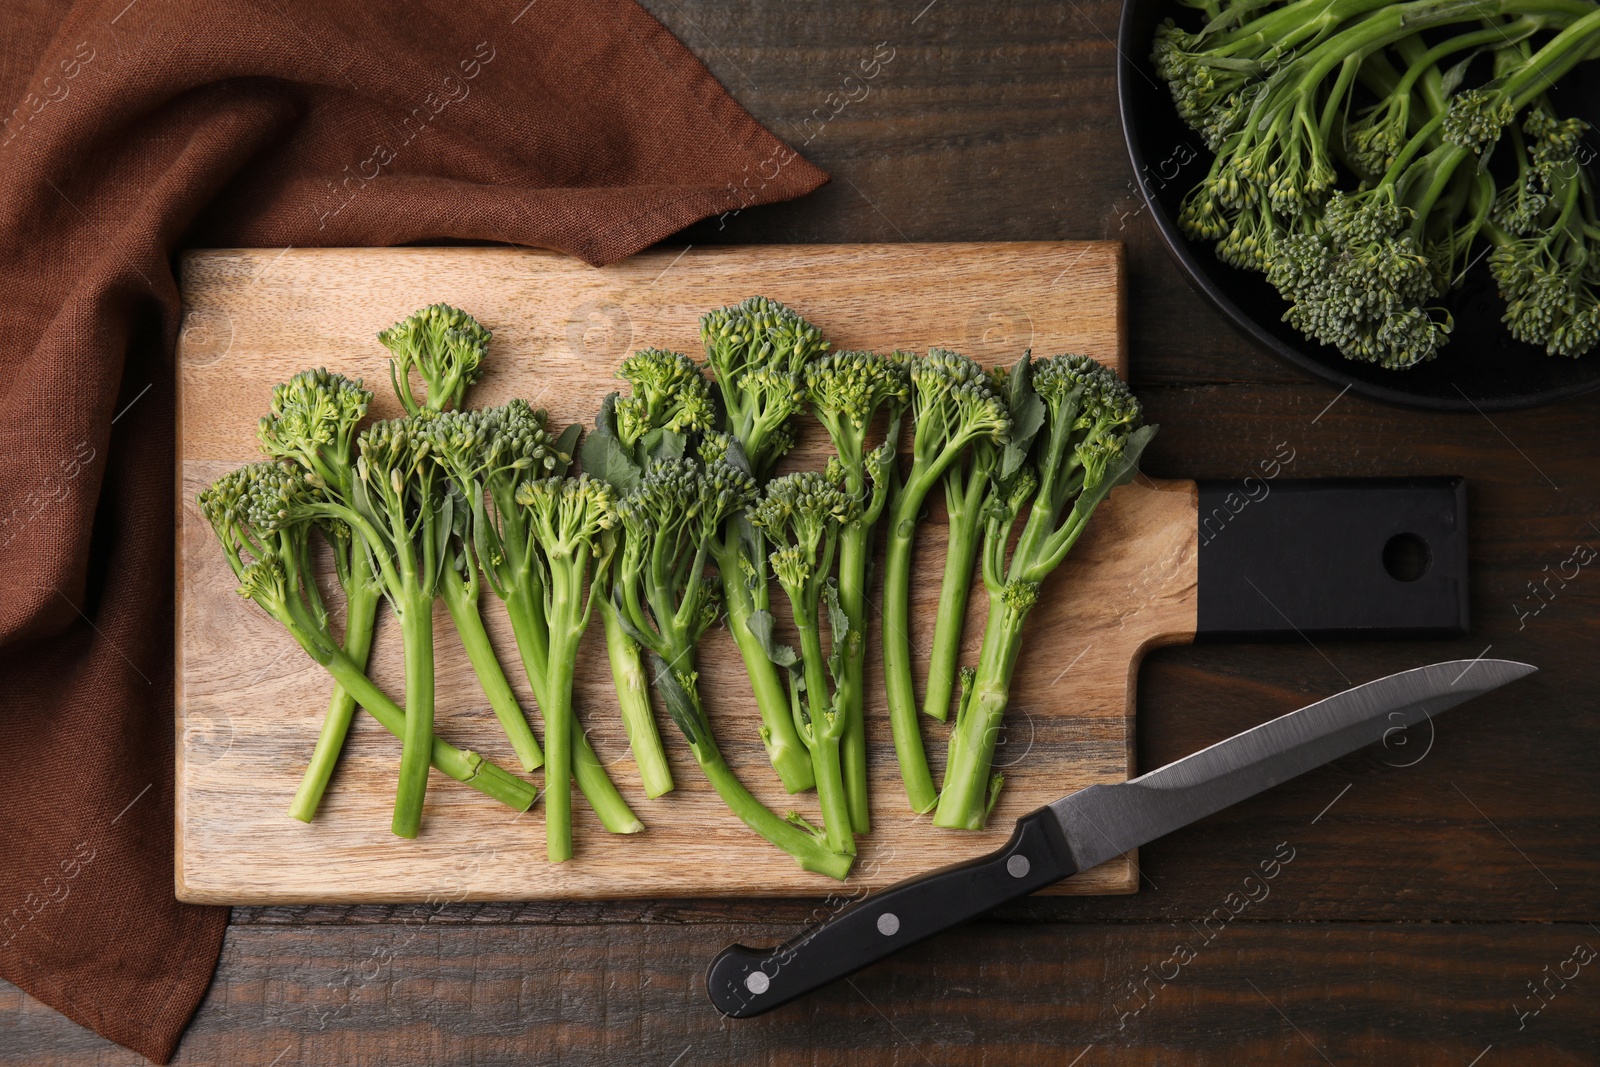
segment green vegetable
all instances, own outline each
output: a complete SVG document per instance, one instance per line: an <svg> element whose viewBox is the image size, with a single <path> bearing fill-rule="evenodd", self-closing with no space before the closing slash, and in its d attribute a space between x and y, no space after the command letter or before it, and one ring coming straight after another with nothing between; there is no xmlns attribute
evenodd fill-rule
<svg viewBox="0 0 1600 1067"><path fill-rule="evenodd" d="M1086 356L1063 355L1031 365L1025 360L1011 377L1012 390L1032 390L1044 404L1046 418L1029 456L1035 477L1019 465L1016 477L993 484L986 506L982 571L990 602L981 651L970 685L964 684L949 747L945 779L934 818L935 826L981 829L998 795L1003 776L991 774L993 756L1022 639L1024 621L1039 597L1041 583L1064 559L1085 528L1094 510L1113 488L1133 479L1140 454L1157 429L1143 424L1140 403L1114 373ZM1026 505L1029 514L1007 564L1007 551L1015 522Z"/></svg>
<svg viewBox="0 0 1600 1067"><path fill-rule="evenodd" d="M767 479L776 463L794 444L793 418L804 410L806 399L805 368L830 348L819 329L780 302L755 295L738 304L709 312L701 318L700 329L709 367L724 404L728 432L739 440L756 478Z"/></svg>
<svg viewBox="0 0 1600 1067"><path fill-rule="evenodd" d="M981 441L991 445L990 453L1004 443L1011 430L1011 415L1003 398L995 392L985 371L969 358L944 349L932 349L925 358L910 359L912 439L912 465L890 496L884 585L882 635L888 709L901 776L913 811L930 811L937 799L920 734L912 671L910 588L915 531L928 494L971 446ZM940 603L941 610L965 614L964 596L959 605ZM942 707L936 717L944 718Z"/></svg>
<svg viewBox="0 0 1600 1067"><path fill-rule="evenodd" d="M1523 178L1499 194L1487 233L1494 246L1489 258L1491 271L1507 301L1506 322L1516 340L1545 346L1551 355L1578 356L1600 343L1600 229L1593 181L1577 156L1588 125L1576 119L1559 120L1543 108L1534 108L1512 138Z"/></svg>
<svg viewBox="0 0 1600 1067"><path fill-rule="evenodd" d="M1027 384L1027 355L1013 376L1004 367L989 370L990 387L1006 400L1012 424L1004 442L980 437L967 450L965 461L953 462L944 475L943 486L948 522L945 563L928 664L928 676L923 711L940 722L946 719L955 690L961 642L972 583L982 539L984 505L994 479L1008 482L1016 476L1027 456L1030 443L1044 420L1044 405L1030 389L1015 386Z"/></svg>
<svg viewBox="0 0 1600 1067"><path fill-rule="evenodd" d="M900 419L909 398L910 389L904 354L886 356L870 352L852 351L824 355L805 366L807 397L815 414L827 431L837 454L830 461L830 478L861 504L840 534L838 572L840 602L848 621L848 636L843 658L843 671L836 695L837 713L845 719L842 759L846 790L854 832L865 833L870 829L865 744L865 636L870 619L866 593L867 569L872 554L874 526L885 506L893 473L895 444L899 436ZM867 443L880 412L886 416L887 428L880 445L869 450Z"/></svg>
<svg viewBox="0 0 1600 1067"><path fill-rule="evenodd" d="M380 691L342 649L329 628L328 617L314 578L309 535L313 522L344 521L343 507L326 500L324 489L311 483L307 476L279 463L261 462L228 473L199 494L198 506L223 546L228 563L240 584L237 590L281 624L311 658L323 666L341 689L353 695L393 736L403 737L408 727L408 714ZM442 772L521 812L530 808L537 796L534 787L473 752L459 749L433 736L427 754L428 762ZM366 520L353 516L359 528Z"/></svg>
<svg viewBox="0 0 1600 1067"><path fill-rule="evenodd" d="M758 296L704 315L700 323L708 366L722 398L728 434L735 440L758 485L766 482L775 463L794 443L794 418L805 408L805 367L829 348L818 329L783 304ZM741 513L727 522L713 550L719 573L728 625L743 658L762 721L760 734L769 758L788 793L802 792L814 784L813 768L795 728L771 648L768 554L760 531Z"/></svg>
<svg viewBox="0 0 1600 1067"><path fill-rule="evenodd" d="M472 548L474 519L481 510L481 492L477 493L479 507L474 507L459 478L472 463L471 451L479 445L478 426L463 434L463 425L452 417L460 406L467 388L479 379L491 332L468 313L444 304L435 304L420 310L379 334L380 341L394 353L389 366L397 397L411 415L447 413L421 424L434 460L455 483L451 513L451 535L443 550L444 564L439 573L438 589L482 689L525 771L541 767L544 757L488 637L481 613L481 581ZM419 401L412 391L413 369L426 387L425 398ZM549 449L538 457L550 461Z"/></svg>
<svg viewBox="0 0 1600 1067"><path fill-rule="evenodd" d="M441 594L494 711L525 770L531 771L543 765L545 759L490 645L480 612L481 587L486 579L492 591L503 596L502 572L520 572L532 566L526 560L520 571L507 564L505 549L474 555L473 547L495 531L480 533L477 526L489 524L485 483L494 482L502 499L509 503L519 478L543 475L555 467L561 456L545 428L542 414L515 400L515 410L446 411L426 421L423 429L432 458L450 481L453 491L453 527L448 560L441 574Z"/></svg>
<svg viewBox="0 0 1600 1067"><path fill-rule="evenodd" d="M548 644L545 690L541 698L548 751L546 813L548 858L556 863L572 856L571 787L574 738L580 734L573 709L572 694L579 643L588 622L594 592L585 593L585 578L597 553L601 534L616 524L615 498L608 484L585 475L524 481L515 490L515 502L522 510L540 566Z"/></svg>
<svg viewBox="0 0 1600 1067"><path fill-rule="evenodd" d="M749 505L756 491L751 477L723 459L704 460L690 456L651 460L636 486L621 497L618 504L624 536L613 592L629 635L650 650L654 683L671 718L683 733L696 760L724 802L750 828L791 855L802 868L844 878L853 859L834 851L796 816L789 822L771 812L743 786L726 762L715 741L698 688L694 646L719 615L715 577L707 572L712 547L725 520Z"/></svg>
<svg viewBox="0 0 1600 1067"><path fill-rule="evenodd" d="M347 506L373 498L356 484L352 439L372 397L359 383L321 370L303 373L275 388L271 409L257 429L265 453L295 462L331 497ZM378 336L392 352L391 379L403 406L418 419L460 404L466 388L477 380L490 333L466 313L442 304L419 310ZM428 543L444 557L446 566L419 580L444 597L475 669L526 770L539 766L543 759L490 646L477 607L478 580L465 544L453 539L447 544ZM380 591L390 594L373 570L373 548L364 544L341 519L323 523L333 542L336 572L346 595L346 649L354 664L363 669L369 654ZM336 687L313 755L289 813L307 821L314 813L346 736L355 701ZM431 722L431 700L411 717L409 757L402 753L402 787L397 806L398 825L415 833L413 818L420 818L420 790L425 789L423 718ZM408 632L407 650L418 657L417 686L431 685L431 636L424 643L419 624ZM417 457L420 492L411 505L427 510L437 507L424 459ZM426 386L425 398L418 401L410 382L413 368ZM444 524L466 518L458 512Z"/></svg>
<svg viewBox="0 0 1600 1067"><path fill-rule="evenodd" d="M353 487L355 430L365 416L373 394L360 383L322 369L303 372L274 387L269 413L258 424L258 438L265 455L297 464L314 485L347 499ZM371 558L343 522L335 520L322 526L332 550L337 578L345 596L346 610L343 651L358 672L366 670L381 592L371 568ZM290 816L308 823L313 818L333 772L353 718L356 698L336 683L308 766L289 808Z"/></svg>
<svg viewBox="0 0 1600 1067"><path fill-rule="evenodd" d="M518 398L498 408L448 412L433 417L428 430L432 453L458 491L461 511L470 516L466 537L484 583L504 603L522 664L546 724L547 742L552 706L571 716L571 696L560 689L560 675L571 666L553 660L550 580L552 571L541 547L538 529L517 496L525 481L564 475L569 465L577 427L571 427L558 438L549 434L544 413ZM571 729L571 755L565 764L608 832L633 833L643 828L604 770L582 730ZM520 711L513 717L501 716L509 736L528 730ZM546 744L547 783L566 782Z"/></svg>
<svg viewBox="0 0 1600 1067"><path fill-rule="evenodd" d="M379 341L391 351L390 370L394 391L408 414L415 415L425 409L441 411L459 407L466 389L478 380L491 332L466 312L442 303L425 307L378 334ZM413 371L426 387L425 399L419 402L412 388Z"/></svg>
<svg viewBox="0 0 1600 1067"><path fill-rule="evenodd" d="M698 366L684 354L660 349L641 349L623 360L615 376L629 383L633 395L618 397L615 403L615 432L625 448L647 455L658 455L663 447L662 440L673 437L681 438L685 435L710 428L715 416L708 386Z"/></svg>
<svg viewBox="0 0 1600 1067"><path fill-rule="evenodd" d="M630 383L631 395L611 394L604 403L583 449L585 471L611 484L620 494L636 487L650 459L681 456L689 435L709 429L715 414L708 385L693 361L681 353L658 349L642 349L625 358L615 376ZM625 729L648 796L656 797L672 790L673 780L651 706L641 651L620 615L612 587L615 568L609 564L597 570L601 590L597 599L605 630L607 650ZM603 536L600 553L609 562L621 552L619 529Z"/></svg>
<svg viewBox="0 0 1600 1067"><path fill-rule="evenodd" d="M1474 245L1485 237L1494 251L1492 270L1508 303L1505 319L1514 336L1556 354L1579 355L1600 339L1594 316L1596 217L1590 183L1566 141L1582 124L1555 129L1542 94L1577 64L1600 54L1600 7L1590 0L1423 0L1400 4L1363 0L1204 0L1205 25L1191 32L1169 21L1157 32L1152 61L1171 89L1178 111L1216 154L1209 173L1184 199L1178 222L1192 238L1216 241L1217 256L1235 267L1263 272L1289 303L1284 321L1351 358L1402 369L1436 357L1454 325L1440 301L1479 257ZM1537 141L1570 161L1561 184L1579 186L1563 204L1550 203L1555 190L1518 144L1514 161L1494 158L1506 132L1530 108ZM1548 241L1533 238L1534 222L1563 232ZM1488 65L1491 80L1465 89L1461 83Z"/></svg>
<svg viewBox="0 0 1600 1067"><path fill-rule="evenodd" d="M375 559L384 593L400 622L405 662L405 723L393 831L404 838L417 836L426 787L435 703L433 608L451 529L451 500L426 442L425 424L434 414L423 410L417 416L377 422L361 432L350 503L328 501L306 512L307 519L330 518L345 521Z"/></svg>
<svg viewBox="0 0 1600 1067"><path fill-rule="evenodd" d="M831 573L840 530L852 518L860 503L819 472L810 471L772 479L752 512L751 521L771 542L770 565L788 599L801 646L799 661L790 669L796 674L794 728L810 755L827 844L835 853L855 853L851 815L841 767L841 745L847 724L830 692L830 670L836 686L843 670L839 657L848 646L848 626ZM830 642L835 656L824 655L821 626L824 608L830 621Z"/></svg>

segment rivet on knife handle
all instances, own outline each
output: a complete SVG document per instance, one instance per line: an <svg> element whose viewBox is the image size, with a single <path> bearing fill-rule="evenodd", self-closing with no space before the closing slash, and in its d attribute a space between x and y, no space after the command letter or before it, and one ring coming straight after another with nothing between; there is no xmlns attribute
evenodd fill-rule
<svg viewBox="0 0 1600 1067"><path fill-rule="evenodd" d="M878 960L910 944L971 919L1000 904L1028 894L1077 872L1057 819L1045 808L1019 819L1011 839L998 851L883 889L846 908L784 945L762 951L737 945L725 949L711 963L707 977L708 993L714 1005L727 1016L741 1018L759 1014Z"/></svg>

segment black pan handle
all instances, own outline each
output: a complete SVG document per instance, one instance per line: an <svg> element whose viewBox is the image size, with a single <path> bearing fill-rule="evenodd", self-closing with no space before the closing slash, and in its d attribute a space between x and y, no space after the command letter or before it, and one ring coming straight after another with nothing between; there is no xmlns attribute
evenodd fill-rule
<svg viewBox="0 0 1600 1067"><path fill-rule="evenodd" d="M707 992L714 1005L728 1017L743 1018L758 1015L887 956L904 947L973 918L1000 904L1026 895L1077 872L1056 816L1046 808L1020 818L1009 841L995 852L895 884L845 908L781 946L763 951L734 944L714 957L707 974Z"/></svg>

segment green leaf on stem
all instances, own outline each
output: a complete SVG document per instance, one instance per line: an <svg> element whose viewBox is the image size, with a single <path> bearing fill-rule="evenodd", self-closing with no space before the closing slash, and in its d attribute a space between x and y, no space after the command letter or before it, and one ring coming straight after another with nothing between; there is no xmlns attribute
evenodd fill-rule
<svg viewBox="0 0 1600 1067"><path fill-rule="evenodd" d="M775 664L781 667L791 668L798 664L799 657L795 650L789 645L777 643L774 634L775 619L769 611L758 609L750 615L748 629L757 639L769 659Z"/></svg>

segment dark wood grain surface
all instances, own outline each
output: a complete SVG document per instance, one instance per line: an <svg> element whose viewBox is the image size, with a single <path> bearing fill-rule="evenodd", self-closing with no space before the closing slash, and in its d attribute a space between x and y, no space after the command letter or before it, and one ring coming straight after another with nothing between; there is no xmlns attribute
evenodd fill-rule
<svg viewBox="0 0 1600 1067"><path fill-rule="evenodd" d="M816 904L709 902L237 909L216 980L176 1060L194 1064L997 1064L1436 1064L1489 1066L1600 1063L1600 963L1575 963L1600 948L1600 566L1543 584L1581 544L1600 549L1600 397L1527 413L1443 415L1391 409L1306 379L1241 339L1185 285L1140 210L1115 120L1112 39L1119 8L1108 0L993 5L966 0L877 4L647 0L646 6L694 50L749 110L835 177L808 199L696 225L684 243L1112 239L1128 244L1134 382L1162 431L1145 464L1157 477L1241 477L1286 446L1295 476L1463 474L1470 478L1474 629L1456 642L1188 647L1158 651L1139 675L1138 762L1151 768L1328 692L1422 662L1487 653L1536 663L1541 674L1450 713L1411 752L1351 756L1143 849L1143 890L1130 898L1029 900L757 1021L725 1023L704 1002L701 974L710 955L732 939L759 944L787 937ZM136 1059L0 984L0 1064L136 1063ZM1283 848L1294 850L1265 899L1233 915L1226 903L1245 875ZM881 67L867 94L831 116L828 94L876 52Z"/></svg>

